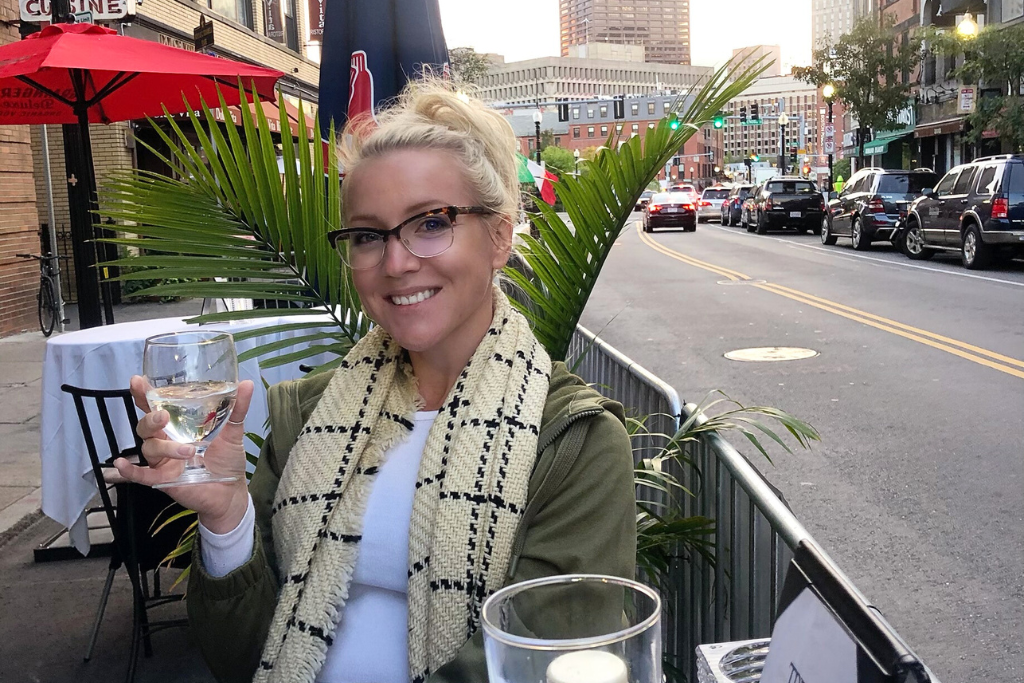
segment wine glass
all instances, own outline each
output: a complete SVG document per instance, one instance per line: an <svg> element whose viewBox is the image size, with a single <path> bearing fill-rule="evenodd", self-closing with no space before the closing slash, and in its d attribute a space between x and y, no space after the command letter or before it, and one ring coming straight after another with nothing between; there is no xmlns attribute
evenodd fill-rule
<svg viewBox="0 0 1024 683"><path fill-rule="evenodd" d="M147 400L152 410L166 410L170 417L164 431L174 442L194 445L196 454L186 461L182 474L175 480L153 486L159 488L192 484L235 481L238 477L217 475L206 469L203 459L206 449L224 425L235 403L238 380L238 363L232 335L214 331L168 333L148 338L145 343L143 369Z"/></svg>
<svg viewBox="0 0 1024 683"><path fill-rule="evenodd" d="M485 602L482 612L485 653L489 679L495 683L662 683L661 604L658 593L645 585L619 577L577 574L546 577L508 586L498 591Z"/></svg>

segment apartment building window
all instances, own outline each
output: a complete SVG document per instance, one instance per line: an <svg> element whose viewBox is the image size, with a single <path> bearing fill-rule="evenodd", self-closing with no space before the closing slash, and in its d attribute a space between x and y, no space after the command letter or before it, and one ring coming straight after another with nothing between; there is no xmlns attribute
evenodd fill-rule
<svg viewBox="0 0 1024 683"><path fill-rule="evenodd" d="M639 131L639 124L634 123L633 125L632 123L632 133L637 134Z"/></svg>
<svg viewBox="0 0 1024 683"><path fill-rule="evenodd" d="M621 134L622 133L623 125L621 124L617 124L616 127L616 132L617 134Z"/></svg>
<svg viewBox="0 0 1024 683"><path fill-rule="evenodd" d="M669 110L670 106L670 102L666 100L666 101L663 102L663 112L667 113Z"/></svg>
<svg viewBox="0 0 1024 683"><path fill-rule="evenodd" d="M572 111L573 113L573 119L579 120L580 116L580 110L577 106L575 109L574 107Z"/></svg>
<svg viewBox="0 0 1024 683"><path fill-rule="evenodd" d="M578 127L574 127L573 130L573 138L576 139L580 138L580 128Z"/></svg>
<svg viewBox="0 0 1024 683"><path fill-rule="evenodd" d="M254 27L252 8L252 3L247 0L199 0L199 4L204 5L213 11L251 29Z"/></svg>
<svg viewBox="0 0 1024 683"><path fill-rule="evenodd" d="M654 102L649 102L647 107L647 111L649 115L654 115L655 113L655 106L656 106Z"/></svg>
<svg viewBox="0 0 1024 683"><path fill-rule="evenodd" d="M593 109L588 107L587 112L587 118L590 119L594 118L594 111Z"/></svg>
<svg viewBox="0 0 1024 683"><path fill-rule="evenodd" d="M608 127L606 126L601 126L601 136L603 137L607 137L608 133Z"/></svg>
<svg viewBox="0 0 1024 683"><path fill-rule="evenodd" d="M648 129L653 129L655 128L655 124L653 122L649 122L648 125Z"/></svg>
<svg viewBox="0 0 1024 683"><path fill-rule="evenodd" d="M607 116L607 105L601 105L599 109L600 111L600 117L604 118L605 117Z"/></svg>
<svg viewBox="0 0 1024 683"><path fill-rule="evenodd" d="M639 110L639 106L638 103L633 103L631 106L631 114L634 116L638 115Z"/></svg>
<svg viewBox="0 0 1024 683"><path fill-rule="evenodd" d="M555 143L555 146L561 146L561 138L560 136L556 136L554 139Z"/></svg>
<svg viewBox="0 0 1024 683"><path fill-rule="evenodd" d="M595 137L595 129L593 126L589 126L588 129L587 134L588 132L588 138L592 138Z"/></svg>

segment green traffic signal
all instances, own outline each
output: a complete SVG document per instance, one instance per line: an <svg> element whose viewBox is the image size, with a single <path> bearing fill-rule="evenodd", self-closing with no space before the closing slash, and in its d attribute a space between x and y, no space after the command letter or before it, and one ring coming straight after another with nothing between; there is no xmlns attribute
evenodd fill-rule
<svg viewBox="0 0 1024 683"><path fill-rule="evenodd" d="M669 126L671 130L678 130L680 123L676 115L674 113L670 118L669 122Z"/></svg>
<svg viewBox="0 0 1024 683"><path fill-rule="evenodd" d="M719 113L714 116L713 121L713 127L716 129L720 129L724 127L725 123L725 117L723 113Z"/></svg>
<svg viewBox="0 0 1024 683"><path fill-rule="evenodd" d="M759 160L759 155L756 154L752 154L751 156L751 160L754 162L758 162Z"/></svg>

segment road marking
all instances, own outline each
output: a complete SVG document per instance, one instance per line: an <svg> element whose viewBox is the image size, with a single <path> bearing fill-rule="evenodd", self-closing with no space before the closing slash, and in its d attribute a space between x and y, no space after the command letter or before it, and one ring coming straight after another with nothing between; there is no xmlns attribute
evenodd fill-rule
<svg viewBox="0 0 1024 683"><path fill-rule="evenodd" d="M793 248L801 248L824 252L838 258L848 258L864 260L895 266L927 271L942 274L1022 287L1024 287L1024 282L1020 282L970 273L925 266L908 262L887 260L854 253L836 252L834 247L828 248L821 246L789 241L783 238L768 236L768 238ZM710 224L709 226L740 237L749 237L763 239L767 236L760 236L737 232L721 226Z"/></svg>
<svg viewBox="0 0 1024 683"><path fill-rule="evenodd" d="M819 309L931 347L1016 377L1024 379L1024 361L957 340L908 325L778 284L768 282L752 285L757 288ZM656 251L679 261L734 280L750 280L747 275L687 256L658 243L638 227L637 231L642 241Z"/></svg>

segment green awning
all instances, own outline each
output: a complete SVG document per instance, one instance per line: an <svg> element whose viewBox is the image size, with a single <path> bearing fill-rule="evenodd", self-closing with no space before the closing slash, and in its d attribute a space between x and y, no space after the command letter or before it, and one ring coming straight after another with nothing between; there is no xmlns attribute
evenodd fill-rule
<svg viewBox="0 0 1024 683"><path fill-rule="evenodd" d="M902 131L881 133L873 140L865 144L864 151L864 155L871 155L884 154L888 149L889 144L912 134L914 130L906 130Z"/></svg>

